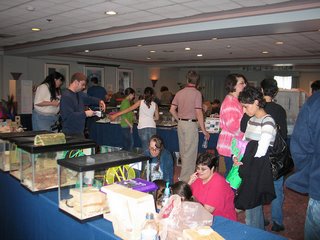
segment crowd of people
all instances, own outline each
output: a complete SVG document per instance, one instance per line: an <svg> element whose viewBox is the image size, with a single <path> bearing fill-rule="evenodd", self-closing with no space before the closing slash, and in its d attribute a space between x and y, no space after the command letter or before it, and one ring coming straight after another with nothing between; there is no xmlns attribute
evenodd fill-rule
<svg viewBox="0 0 320 240"><path fill-rule="evenodd" d="M204 100L198 88L200 77L198 73L191 70L186 74L186 86L174 95L165 85L161 89L162 96L157 99L153 88L147 86L138 100L134 102L136 91L129 87L121 94L120 111L110 116L111 121L121 116L121 125L124 149L129 151L133 150L133 128L134 122L133 111L138 109L139 115L137 128L144 154L150 158L149 170L150 179L158 183L169 182L173 193L180 195L183 201L199 201L211 214L237 221L237 210L245 210L246 224L263 230L271 221L264 218L263 206L271 203L271 213L272 231L278 232L284 230L283 218L284 184L297 192L308 193L310 198L306 215L305 239L320 239L320 191L318 186L320 174L319 148L320 144L320 124L318 120L320 116L320 99L319 82L315 81L311 86L314 92L301 109L290 142L292 156L295 164L295 172L285 182L285 175L273 180L268 152L274 143L278 124L282 138L287 139L287 131L286 110L274 101L279 89L274 79L263 79L259 88L250 86L245 76L240 74L231 74L226 77L225 82L226 95L220 107L220 101L216 98L212 103ZM82 73L76 73L72 75L69 86L61 93L61 87L65 79L59 72L53 72L36 89L32 119L34 130L50 130L61 114L62 130L65 134L83 136L86 118L94 116L94 107L104 112L106 108L107 92L97 85L97 79L92 78L93 86L89 88L87 94L83 92L87 84L87 77ZM163 140L156 133L156 122L159 118L158 104L169 105L173 119L177 122L178 141L182 165L178 181L174 183L174 161L171 153L165 148ZM218 156L207 152L198 155L199 127L207 140L211 137L204 126L204 118L213 114L219 115L221 131L218 138L217 151L224 159L226 170L223 176L217 171ZM233 166L238 166L242 181L238 190L232 189L225 179ZM231 153L232 139L244 140L248 142L242 162Z"/></svg>

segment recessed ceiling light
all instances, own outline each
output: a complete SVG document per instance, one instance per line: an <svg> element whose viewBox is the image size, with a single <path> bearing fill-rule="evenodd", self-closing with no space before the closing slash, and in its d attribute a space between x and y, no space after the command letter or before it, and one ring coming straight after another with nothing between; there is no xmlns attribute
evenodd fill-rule
<svg viewBox="0 0 320 240"><path fill-rule="evenodd" d="M218 40L218 38L217 37L213 37L212 40Z"/></svg>
<svg viewBox="0 0 320 240"><path fill-rule="evenodd" d="M190 51L192 49L190 47L186 47L185 49L186 51Z"/></svg>
<svg viewBox="0 0 320 240"><path fill-rule="evenodd" d="M150 50L150 53L155 53L157 51L154 50Z"/></svg>
<svg viewBox="0 0 320 240"><path fill-rule="evenodd" d="M282 41L278 41L274 43L277 45L283 45L285 43Z"/></svg>
<svg viewBox="0 0 320 240"><path fill-rule="evenodd" d="M262 51L263 54L268 54L270 52L266 51Z"/></svg>
<svg viewBox="0 0 320 240"><path fill-rule="evenodd" d="M32 6L28 6L27 5L26 10L30 11L34 11L35 9L36 8Z"/></svg>
<svg viewBox="0 0 320 240"><path fill-rule="evenodd" d="M39 28L33 28L30 30L35 31L41 31L41 29Z"/></svg>
<svg viewBox="0 0 320 240"><path fill-rule="evenodd" d="M147 57L148 60L152 59L150 58L152 57Z"/></svg>
<svg viewBox="0 0 320 240"><path fill-rule="evenodd" d="M105 14L108 15L115 15L118 13L112 10L108 10L110 11L106 11Z"/></svg>
<svg viewBox="0 0 320 240"><path fill-rule="evenodd" d="M202 57L204 55L202 54L197 54L197 57Z"/></svg>
<svg viewBox="0 0 320 240"><path fill-rule="evenodd" d="M293 66L293 64L273 64L273 66L281 67L288 66Z"/></svg>
<svg viewBox="0 0 320 240"><path fill-rule="evenodd" d="M137 47L141 47L144 46L140 44L138 45L137 46Z"/></svg>
<svg viewBox="0 0 320 240"><path fill-rule="evenodd" d="M87 53L91 51L87 49L88 50L84 50L85 53Z"/></svg>
<svg viewBox="0 0 320 240"><path fill-rule="evenodd" d="M225 47L230 48L231 48L231 45L228 45Z"/></svg>

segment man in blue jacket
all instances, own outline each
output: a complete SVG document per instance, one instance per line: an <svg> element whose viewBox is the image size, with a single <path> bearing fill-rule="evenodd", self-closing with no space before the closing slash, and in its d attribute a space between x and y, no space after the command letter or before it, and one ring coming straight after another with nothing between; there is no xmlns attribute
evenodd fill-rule
<svg viewBox="0 0 320 240"><path fill-rule="evenodd" d="M71 78L69 87L62 93L60 107L60 112L62 120L62 132L68 135L78 135L83 136L84 134L85 122L86 118L94 116L95 112L90 109L85 110L85 105L95 104L99 104L102 110L105 111L105 104L102 100L89 96L82 92L86 87L87 81L87 77L83 73L77 72Z"/></svg>
<svg viewBox="0 0 320 240"><path fill-rule="evenodd" d="M320 240L320 186L319 188L320 181L320 91L317 91L312 95L302 107L297 119L290 142L291 153L295 164L295 173L286 180L286 186L300 193L309 193L309 201L306 216L304 232L304 239L313 240Z"/></svg>

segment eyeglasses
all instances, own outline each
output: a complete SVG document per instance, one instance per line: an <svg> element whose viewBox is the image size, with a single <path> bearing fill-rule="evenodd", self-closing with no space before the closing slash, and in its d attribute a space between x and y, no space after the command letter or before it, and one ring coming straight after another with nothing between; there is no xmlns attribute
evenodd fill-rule
<svg viewBox="0 0 320 240"><path fill-rule="evenodd" d="M149 150L155 152L160 151L160 148L154 147L149 146Z"/></svg>
<svg viewBox="0 0 320 240"><path fill-rule="evenodd" d="M201 171L203 172L209 170L211 169L208 167L196 167L196 171Z"/></svg>

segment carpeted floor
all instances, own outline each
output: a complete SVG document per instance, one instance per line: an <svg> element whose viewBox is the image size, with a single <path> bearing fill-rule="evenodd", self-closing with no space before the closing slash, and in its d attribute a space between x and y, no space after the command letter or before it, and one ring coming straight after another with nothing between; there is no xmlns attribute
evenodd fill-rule
<svg viewBox="0 0 320 240"><path fill-rule="evenodd" d="M291 190L285 187L285 199L283 209L284 222L285 230L280 232L275 232L271 231L272 224L266 227L266 230L293 240L302 240L305 238L303 237L304 229L305 215L308 202L308 196L302 195ZM266 205L268 206L264 206L264 210L265 218L271 221L271 209L270 205ZM238 221L245 223L245 215L243 211L238 214Z"/></svg>
<svg viewBox="0 0 320 240"><path fill-rule="evenodd" d="M285 196L284 204L283 209L284 222L285 230L280 232L275 232L271 231L272 224L266 227L266 231L270 231L271 232L285 237L291 240L303 240L305 216L308 202L308 196L300 194L291 190L287 188L284 188ZM270 205L265 205L264 210L265 218L271 221L271 209ZM178 177L180 173L180 167L175 166L174 181L178 181ZM238 214L238 221L245 223L245 215L243 211ZM224 171L225 171L223 162L220 159L219 168L219 172L223 175Z"/></svg>

